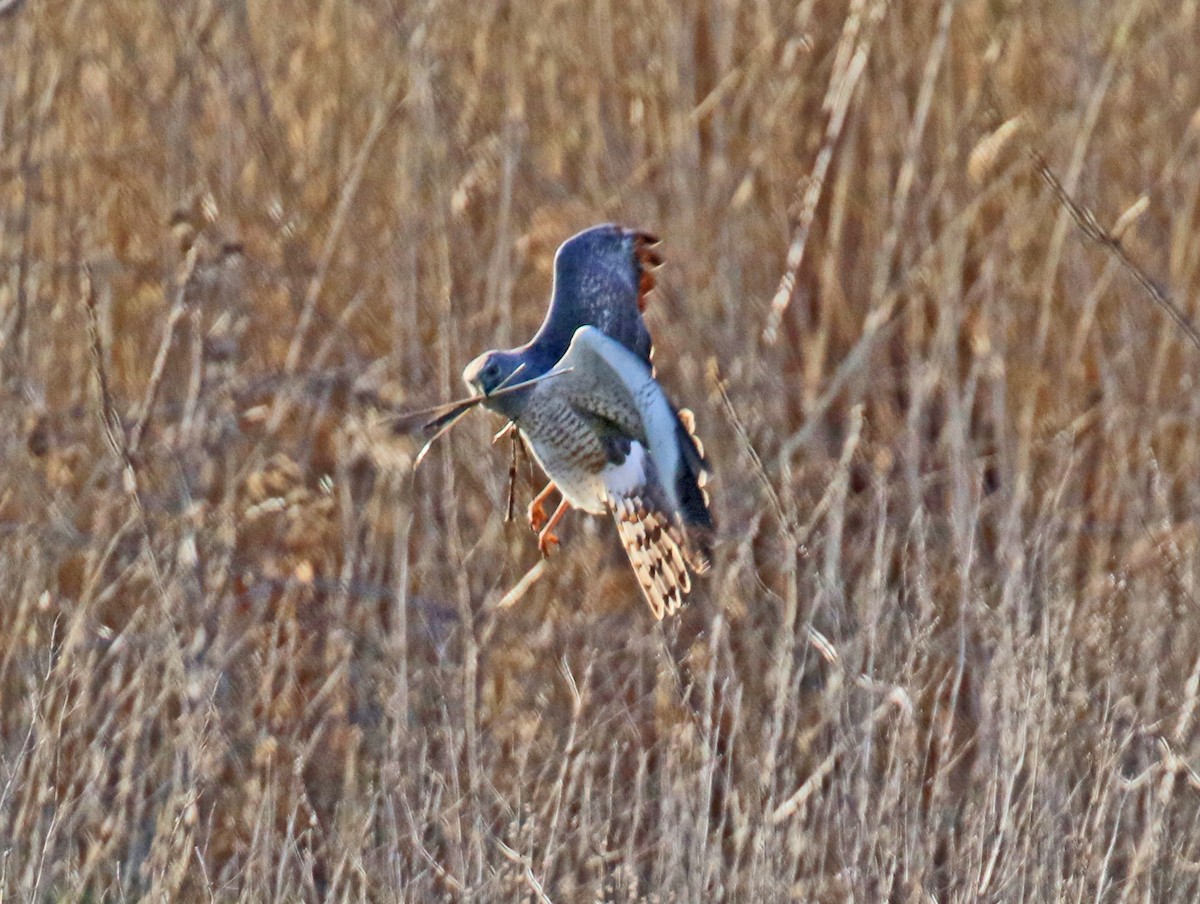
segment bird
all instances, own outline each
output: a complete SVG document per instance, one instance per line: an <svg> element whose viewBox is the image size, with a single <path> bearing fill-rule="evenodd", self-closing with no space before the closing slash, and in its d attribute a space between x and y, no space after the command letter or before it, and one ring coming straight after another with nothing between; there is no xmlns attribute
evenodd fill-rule
<svg viewBox="0 0 1200 904"><path fill-rule="evenodd" d="M462 376L477 400L514 424L552 484L538 498L557 486L563 502L539 530L539 548L545 556L557 541L552 531L570 506L592 514L611 513L625 550L653 615L659 619L678 610L691 586L689 568L702 574L709 566L715 526L705 490L709 469L689 411L675 408L656 378L651 361L651 345L642 316L646 284L644 263L651 260L639 246L639 233L609 225L587 230L564 243L556 256L555 281L550 309L535 338L517 349L487 351L468 364Z"/></svg>
<svg viewBox="0 0 1200 904"><path fill-rule="evenodd" d="M394 432L405 433L419 426L427 441L412 462L415 469L435 442L473 408L482 405L506 417L508 424L498 437L515 430L551 480L528 507L543 557L559 542L552 532L570 506L595 514L610 512L653 615L659 619L677 610L691 587L689 567L698 574L707 570L716 529L705 487L710 471L691 411L673 406L655 376L652 343L642 315L655 282L654 269L662 264L653 234L602 223L565 240L556 253L550 306L540 328L529 342L517 348L487 351L470 362L462 374L473 395L431 408L389 416ZM547 519L542 504L557 487L563 500Z"/></svg>
<svg viewBox="0 0 1200 904"><path fill-rule="evenodd" d="M626 347L652 368L653 344L643 316L649 294L656 286L654 271L663 261L656 249L660 239L648 231L607 223L589 227L565 240L556 251L550 303L543 321L531 340L517 348L485 352L492 365L510 375L509 382L534 380L549 371L566 351L577 329L588 324ZM540 549L558 541L552 532L543 532L543 528L556 524L566 509L562 503L551 517L545 514L545 504L556 488L553 479L531 500L526 513L531 527L539 534Z"/></svg>

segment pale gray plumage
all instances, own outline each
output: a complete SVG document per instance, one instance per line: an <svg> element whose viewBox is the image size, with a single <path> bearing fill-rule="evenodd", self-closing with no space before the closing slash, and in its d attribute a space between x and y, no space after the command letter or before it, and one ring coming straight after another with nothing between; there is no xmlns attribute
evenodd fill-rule
<svg viewBox="0 0 1200 904"><path fill-rule="evenodd" d="M699 449L687 425L654 378L647 360L593 326L577 329L566 352L551 371L561 374L495 399L492 406L515 422L542 468L571 505L595 514L611 511L628 556L656 618L676 610L691 586L687 565L700 572L706 568L713 525L702 486L706 469ZM472 362L463 373L467 384L485 396L502 386L520 382L519 362L503 368L494 356L484 355Z"/></svg>

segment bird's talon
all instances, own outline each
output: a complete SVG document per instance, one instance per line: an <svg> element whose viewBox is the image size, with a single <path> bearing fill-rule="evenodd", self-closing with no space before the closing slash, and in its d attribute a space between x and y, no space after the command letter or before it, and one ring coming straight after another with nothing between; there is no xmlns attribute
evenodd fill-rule
<svg viewBox="0 0 1200 904"><path fill-rule="evenodd" d="M549 519L540 500L536 499L529 504L527 511L527 515L530 527L535 533L540 531Z"/></svg>
<svg viewBox="0 0 1200 904"><path fill-rule="evenodd" d="M538 542L539 551L543 558L548 558L555 547L561 544L559 539L555 534L548 532L544 532L539 535Z"/></svg>

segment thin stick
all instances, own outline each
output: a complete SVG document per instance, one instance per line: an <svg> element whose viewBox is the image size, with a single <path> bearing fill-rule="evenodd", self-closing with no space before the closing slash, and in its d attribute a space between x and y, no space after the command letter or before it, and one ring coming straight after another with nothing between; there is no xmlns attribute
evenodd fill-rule
<svg viewBox="0 0 1200 904"><path fill-rule="evenodd" d="M770 506L777 518L791 545L795 547L796 526L788 516L778 493L767 473L766 468L751 440L747 429L737 412L729 395L725 382L715 362L712 366L711 379L719 394L728 416L746 451L751 460L754 472L766 493Z"/></svg>
<svg viewBox="0 0 1200 904"><path fill-rule="evenodd" d="M121 467L123 488L130 499L140 527L146 556L155 586L168 641L167 661L172 670L180 696L180 705L185 716L189 715L192 708L186 689L187 671L181 642L174 624L165 578L156 556L153 530L141 496L137 471L113 398L105 364L99 325L98 303L90 266L84 264L81 282L81 289L88 320L88 329L94 368L100 395L100 417L106 441ZM195 745L191 718L182 718L183 729L194 743L186 748L190 754Z"/></svg>
<svg viewBox="0 0 1200 904"><path fill-rule="evenodd" d="M498 609L505 609L511 607L524 597L535 582L542 577L546 567L547 559L539 559L517 582L514 586L503 595L495 604L493 608Z"/></svg>
<svg viewBox="0 0 1200 904"><path fill-rule="evenodd" d="M88 317L88 330L94 366L100 397L100 417L106 441L121 466L123 487L132 503L140 525L146 552L160 597L165 603L166 597L165 583L155 554L152 531L147 513L141 496L136 468L119 414L117 413L108 379L100 333L97 297L89 266L84 264L81 289ZM173 623L168 618L168 627L174 633ZM178 678L184 678L182 670Z"/></svg>
<svg viewBox="0 0 1200 904"><path fill-rule="evenodd" d="M413 431L415 424L432 412L444 412L421 425L421 431L429 437L416 456L413 463L414 470L420 465L435 442L444 435L467 413L474 407L482 402L525 389L544 380L572 372L572 367L551 372L521 383L495 390L489 394L476 396L403 415L389 417L393 422L395 431L403 433Z"/></svg>
<svg viewBox="0 0 1200 904"><path fill-rule="evenodd" d="M1068 212L1084 236L1091 240L1113 255L1126 271L1130 273L1153 301L1160 306L1183 331L1193 345L1200 349L1200 332L1182 310L1174 303L1163 289L1131 258L1117 235L1103 228L1091 210L1073 199L1037 150L1031 147L1027 149L1036 169Z"/></svg>
<svg viewBox="0 0 1200 904"><path fill-rule="evenodd" d="M438 417L423 426L423 431L428 435L432 429L432 434L414 459L413 468L416 469L424 459L432 446L440 437L444 435L472 408L481 402L524 389L543 380L571 372L571 368L557 370L522 383L496 390L489 394L462 401L455 406L448 414Z"/></svg>
<svg viewBox="0 0 1200 904"><path fill-rule="evenodd" d="M100 334L97 299L90 266L84 264L81 289L88 317L89 338L100 396L100 411L102 427L111 451L120 459L123 466L131 468L131 463L127 457L123 440L117 438L123 435L123 428L115 409L104 363L102 344ZM137 504L140 509L140 500Z"/></svg>
<svg viewBox="0 0 1200 904"><path fill-rule="evenodd" d="M510 434L511 455L508 486L505 523L511 522L514 517L516 486L518 471L518 439L515 434Z"/></svg>
<svg viewBox="0 0 1200 904"><path fill-rule="evenodd" d="M304 345L328 274L340 245L342 233L347 222L373 151L384 130L395 118L403 102L401 95L403 80L396 78L385 90L385 99L375 107L372 119L340 191L337 204L327 231L315 272L308 285L286 356L283 370L286 375L294 374L300 365ZM282 395L275 398L267 424L268 433L275 433L286 416L290 402Z"/></svg>
<svg viewBox="0 0 1200 904"><path fill-rule="evenodd" d="M446 420L456 413L460 415L472 407L485 401L527 388L549 378L566 374L572 372L572 367L550 372L515 385L498 388L489 394L483 394L432 406L403 414L385 416L383 420L391 421L395 432L404 433L413 431L419 423L422 431L428 434L439 429Z"/></svg>
<svg viewBox="0 0 1200 904"><path fill-rule="evenodd" d="M530 858L522 855L498 838L494 840L504 857L514 864L521 867L523 871L523 878L538 900L539 904L552 904L551 900L546 894L542 884L533 873Z"/></svg>
<svg viewBox="0 0 1200 904"><path fill-rule="evenodd" d="M522 362L499 384L494 392L502 390L510 385L515 378L526 368L526 362Z"/></svg>
<svg viewBox="0 0 1200 904"><path fill-rule="evenodd" d="M785 270L772 301L762 338L769 345L776 341L783 316L792 298L797 276L804 258L807 242L835 150L843 130L847 113L870 54L874 27L882 17L888 6L888 0L877 0L867 15L867 31L860 41L859 36L862 20L862 3L855 4L844 25L837 56L821 109L828 114L826 128L808 180L797 225L787 255Z"/></svg>
<svg viewBox="0 0 1200 904"><path fill-rule="evenodd" d="M185 311L188 291L194 275L197 259L197 245L193 244L186 254L177 282L176 297L164 328L163 337L151 371L151 375L139 416L130 433L128 445L131 454L135 454L140 446L143 435L152 413L165 371L167 360L174 345L177 326Z"/></svg>

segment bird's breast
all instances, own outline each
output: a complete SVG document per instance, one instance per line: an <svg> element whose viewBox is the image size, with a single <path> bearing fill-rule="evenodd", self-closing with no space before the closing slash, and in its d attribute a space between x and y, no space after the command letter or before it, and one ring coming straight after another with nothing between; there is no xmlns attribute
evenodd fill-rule
<svg viewBox="0 0 1200 904"><path fill-rule="evenodd" d="M607 463L603 444L583 418L563 400L554 396L533 399L517 422L539 465L573 507L596 514L604 513L606 509L603 473Z"/></svg>

